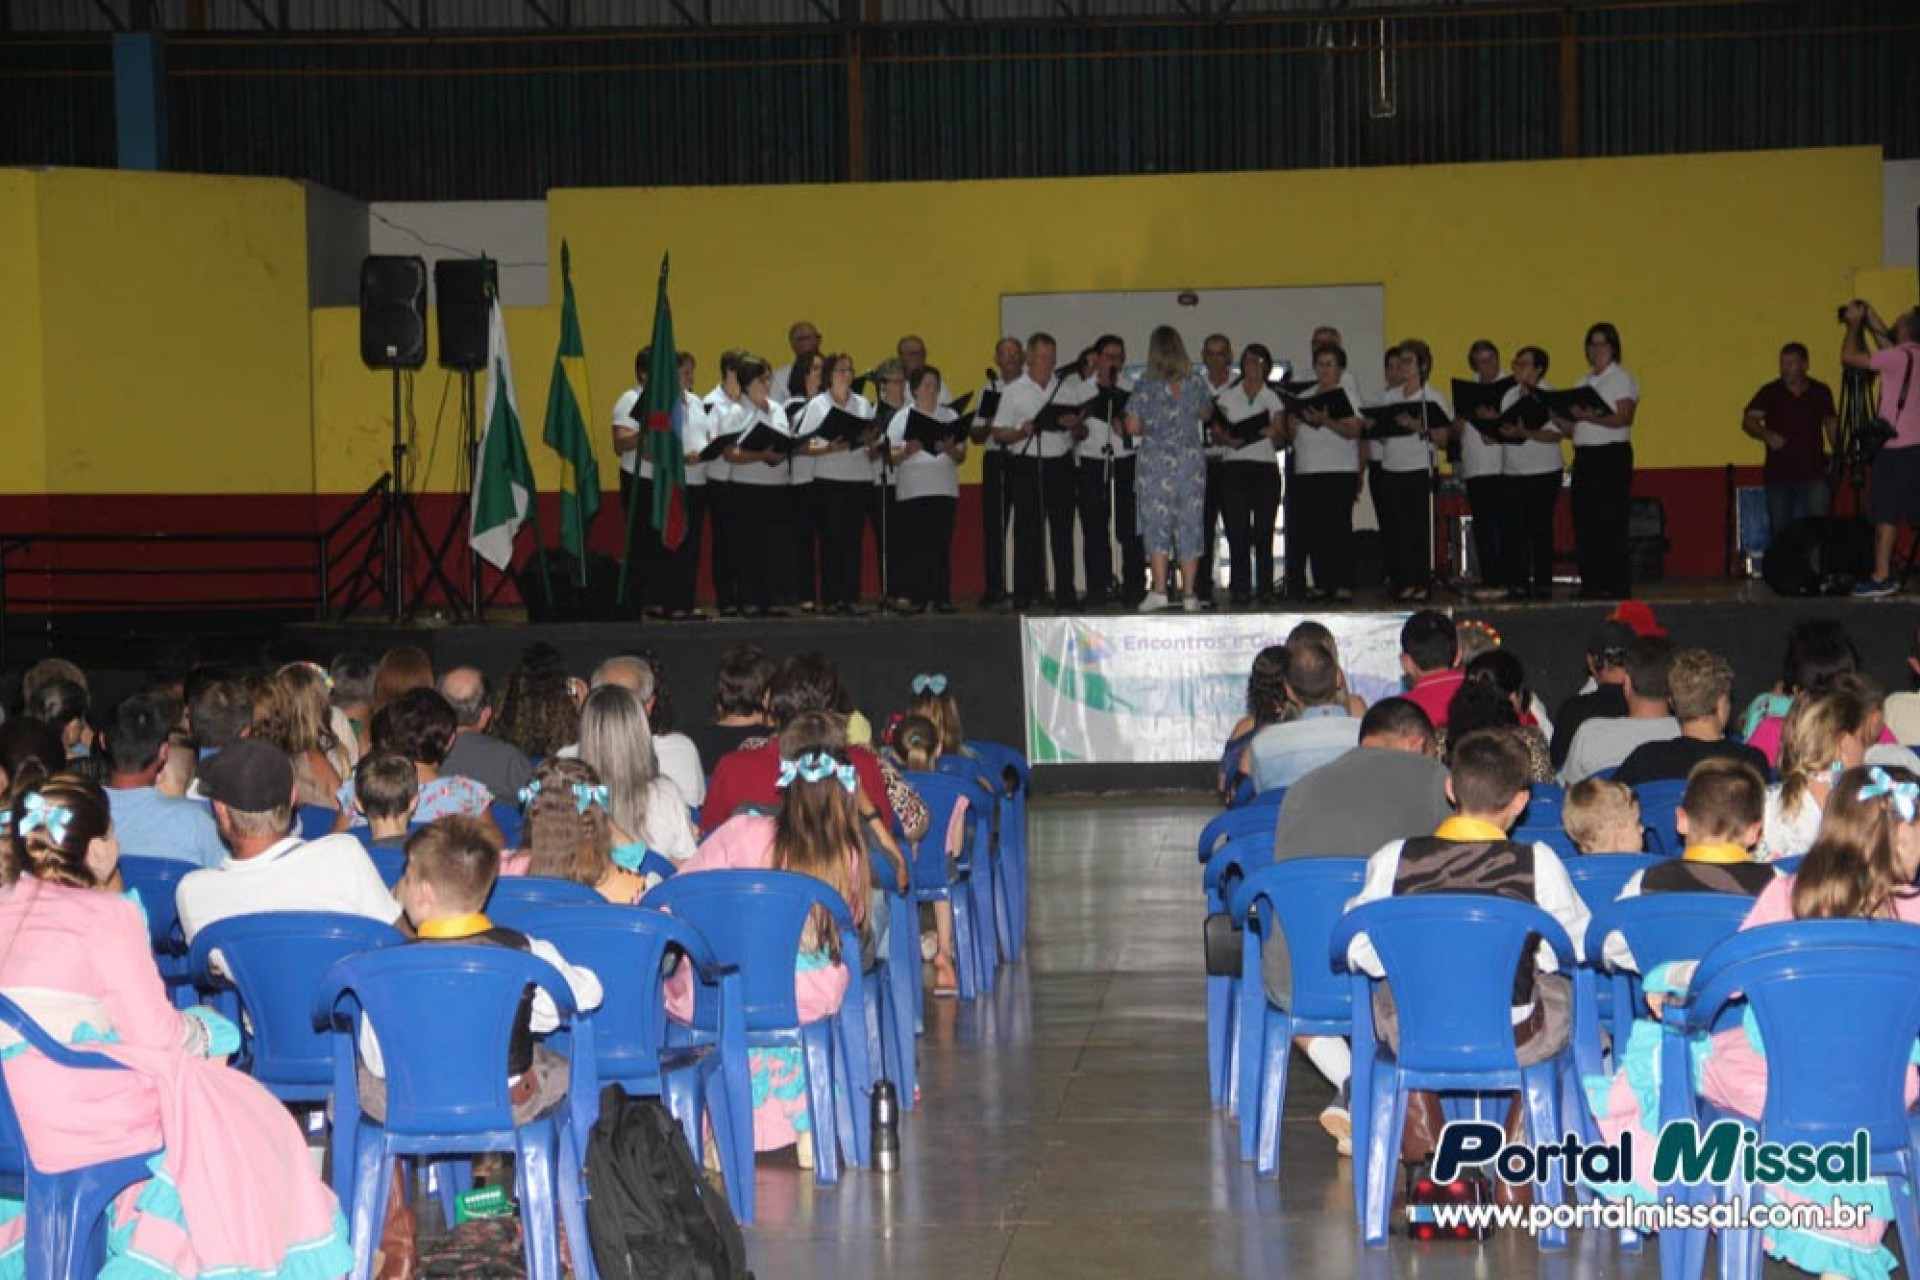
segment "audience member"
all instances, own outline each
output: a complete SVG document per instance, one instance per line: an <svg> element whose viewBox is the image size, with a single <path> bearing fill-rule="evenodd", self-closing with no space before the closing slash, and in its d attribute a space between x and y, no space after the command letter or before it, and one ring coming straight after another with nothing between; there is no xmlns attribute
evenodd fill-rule
<svg viewBox="0 0 1920 1280"><path fill-rule="evenodd" d="M402 644L391 647L382 654L375 670L369 708L369 721L402 694L415 689L431 689L434 685L434 670L431 659L425 651L415 646Z"/></svg>
<svg viewBox="0 0 1920 1280"><path fill-rule="evenodd" d="M892 749L899 767L910 772L934 772L944 751L940 731L932 720L918 715L909 715L898 725ZM953 998L958 996L958 982L954 956L951 903L943 899L931 903L934 926L931 949L927 944L928 935L923 935L922 953L932 964L934 972L934 995L940 998ZM968 799L963 799L954 807L945 841L945 852L949 858L958 858L965 849Z"/></svg>
<svg viewBox="0 0 1920 1280"><path fill-rule="evenodd" d="M456 726L454 744L441 765L443 774L471 779L485 787L494 797L514 798L533 776L533 767L523 751L487 732L494 719L492 683L478 667L463 666L451 669L441 676L437 689L454 711Z"/></svg>
<svg viewBox="0 0 1920 1280"><path fill-rule="evenodd" d="M1588 719L1624 717L1628 712L1624 689L1626 646L1636 638L1632 628L1623 622L1607 621L1588 642L1585 662L1591 686L1562 703L1555 717L1550 739L1550 758L1557 770L1564 765L1574 737Z"/></svg>
<svg viewBox="0 0 1920 1280"><path fill-rule="evenodd" d="M333 682L331 698L335 709L346 719L352 736L362 751L367 748L372 714L372 703L377 663L371 655L357 651L347 651L336 656L328 669Z"/></svg>
<svg viewBox="0 0 1920 1280"><path fill-rule="evenodd" d="M207 809L193 800L161 794L155 784L173 748L170 741L172 720L163 698L137 693L118 706L106 739L110 773L107 793L121 850L128 855L175 859L213 868L226 858L220 833Z"/></svg>
<svg viewBox="0 0 1920 1280"><path fill-rule="evenodd" d="M616 829L609 810L609 791L591 765L579 759L554 759L543 762L523 792L526 820L523 852L503 860L502 873L568 879L593 889L615 905L637 905L650 883L641 866L646 843L629 840Z"/></svg>
<svg viewBox="0 0 1920 1280"><path fill-rule="evenodd" d="M1908 672L1909 691L1891 694L1886 700L1885 711L1887 729L1897 742L1906 746L1920 745L1920 630L1916 630L1910 641L1906 664Z"/></svg>
<svg viewBox="0 0 1920 1280"><path fill-rule="evenodd" d="M1685 846L1681 858L1671 859L1630 878L1619 897L1676 892L1737 894L1756 898L1777 876L1773 867L1753 861L1752 854L1764 828L1767 787L1764 776L1746 762L1725 758L1705 758L1691 770L1675 821ZM1638 971L1623 943L1617 952L1610 947L1607 958L1625 957L1618 961Z"/></svg>
<svg viewBox="0 0 1920 1280"><path fill-rule="evenodd" d="M85 686L64 677L55 677L43 681L25 701L25 714L46 724L58 734L69 758L84 758L91 753L92 732L87 720L89 708L89 696Z"/></svg>
<svg viewBox="0 0 1920 1280"><path fill-rule="evenodd" d="M415 765L405 757L393 751L374 751L363 757L354 774L354 802L368 829L362 840L368 848L403 849L410 833L419 798L419 784Z"/></svg>
<svg viewBox="0 0 1920 1280"><path fill-rule="evenodd" d="M44 777L63 770L64 749L57 735L49 726L29 717L17 717L0 725L0 793L12 787L15 780L30 768Z"/></svg>
<svg viewBox="0 0 1920 1280"><path fill-rule="evenodd" d="M1446 727L1450 700L1465 676L1459 667L1459 648L1454 623L1445 613L1424 608L1413 614L1402 627L1400 665L1409 685L1404 695L1423 710L1437 731Z"/></svg>
<svg viewBox="0 0 1920 1280"><path fill-rule="evenodd" d="M516 747L535 763L578 741L578 703L584 698L585 686L568 675L561 653L544 642L529 645L510 673L502 697L500 709L491 726L495 736Z"/></svg>
<svg viewBox="0 0 1920 1280"><path fill-rule="evenodd" d="M1507 836L1530 797L1527 754L1515 737L1497 730L1466 735L1455 743L1446 788L1458 811L1432 833L1391 842L1370 857L1362 890L1348 908L1395 896L1473 892L1539 905L1564 927L1578 955L1591 916L1558 858L1546 844L1519 844ZM1565 1047L1571 1031L1571 988L1550 948L1537 951L1537 964L1517 975L1514 994L1514 1034L1522 1066L1544 1062ZM1422 1091L1410 1097L1401 1151L1403 1163L1418 1164L1430 1155L1444 1122L1437 1095ZM1382 1042L1396 1047L1397 1027L1390 987L1380 988L1372 1013ZM1384 975L1370 941L1363 935L1355 939L1347 956L1353 968L1377 977ZM1516 1095L1505 1123L1511 1143L1523 1141L1525 1109ZM1500 1182L1495 1197L1524 1197L1526 1187Z"/></svg>
<svg viewBox="0 0 1920 1280"><path fill-rule="evenodd" d="M1617 781L1590 777L1567 790L1561 813L1561 826L1580 854L1643 853L1645 834L1638 797L1631 788Z"/></svg>
<svg viewBox="0 0 1920 1280"><path fill-rule="evenodd" d="M1281 723L1287 716L1290 700L1286 684L1289 659L1287 645L1268 645L1257 654L1250 669L1246 690L1246 712L1231 730L1223 750L1216 782L1218 796L1222 804L1231 804L1241 789L1242 779L1250 777L1251 763L1249 748L1255 736L1268 727Z"/></svg>
<svg viewBox="0 0 1920 1280"><path fill-rule="evenodd" d="M251 698L241 683L225 677L201 683L189 693L186 705L189 734L199 757L205 758L251 733L253 708Z"/></svg>
<svg viewBox="0 0 1920 1280"><path fill-rule="evenodd" d="M1707 759L1727 759L1748 764L1764 777L1771 766L1765 755L1748 745L1729 742L1724 734L1731 715L1732 664L1722 656L1705 649L1693 648L1676 652L1668 678L1668 701L1679 728L1679 737L1642 744L1630 751L1613 776L1630 787L1653 781L1687 779L1694 766Z"/></svg>
<svg viewBox="0 0 1920 1280"><path fill-rule="evenodd" d="M593 769L609 795L608 808L618 844L624 847L637 842L678 863L693 855L695 842L687 805L677 786L660 772L647 719L639 694L619 685L606 685L590 694L581 712L579 758Z"/></svg>
<svg viewBox="0 0 1920 1280"><path fill-rule="evenodd" d="M1796 698L1825 692L1837 676L1860 670L1860 656L1846 629L1833 618L1811 618L1798 621L1791 630L1783 660L1781 681L1774 689L1753 699L1742 717L1742 738L1764 754L1771 766L1779 762L1782 725Z"/></svg>
<svg viewBox="0 0 1920 1280"><path fill-rule="evenodd" d="M1361 856L1395 838L1432 829L1452 811L1444 787L1447 770L1436 761L1434 728L1417 705L1404 698L1387 698L1372 706L1359 724L1359 746L1306 775L1289 788L1277 819L1275 838L1275 860L1292 857Z"/></svg>
<svg viewBox="0 0 1920 1280"><path fill-rule="evenodd" d="M1306 774L1353 749L1358 744L1360 722L1348 714L1346 700L1339 684L1337 660L1332 652L1318 642L1289 643L1285 687L1297 709L1292 719L1268 725L1255 733L1245 753L1256 793L1286 788Z"/></svg>
<svg viewBox="0 0 1920 1280"><path fill-rule="evenodd" d="M13 787L0 873L8 888L0 896L0 988L56 1040L105 1053L125 1069L75 1071L35 1053L8 1054L5 1083L36 1166L67 1170L159 1148L151 1172L115 1196L101 1274L111 1276L336 1276L348 1273L355 1260L338 1207L310 1160L301 1131L279 1100L223 1060L240 1046L236 1027L206 1010L180 1011L168 1000L156 969L142 910L119 893L119 851L108 801L99 788L69 773L42 780L31 766ZM30 1216L16 1199L0 1210L0 1250L19 1266Z"/></svg>
<svg viewBox="0 0 1920 1280"><path fill-rule="evenodd" d="M1804 694L1795 698L1781 735L1779 783L1769 788L1763 834L1755 855L1764 862L1803 855L1813 846L1835 777L1842 770L1860 767L1864 763L1867 710L1859 697L1839 689L1816 695Z"/></svg>
<svg viewBox="0 0 1920 1280"><path fill-rule="evenodd" d="M265 742L245 738L205 762L200 777L201 790L212 805L213 819L230 855L222 865L189 874L181 880L175 899L187 940L215 921L235 916L292 911L333 911L396 924L401 911L357 838L337 833L306 842L292 831L294 782L292 766L285 755Z"/></svg>
<svg viewBox="0 0 1920 1280"><path fill-rule="evenodd" d="M1565 786L1618 766L1636 746L1677 737L1680 726L1668 706L1668 679L1675 651L1671 641L1661 637L1637 637L1626 645L1624 693L1628 710L1625 717L1590 718L1575 734L1559 776Z"/></svg>
<svg viewBox="0 0 1920 1280"><path fill-rule="evenodd" d="M84 695L91 696L90 684L85 673L79 666L68 660L56 657L49 657L32 664L22 675L19 693L23 707L30 704L39 690L48 683L55 680L66 680L79 686Z"/></svg>
<svg viewBox="0 0 1920 1280"><path fill-rule="evenodd" d="M722 652L716 674L712 721L688 730L702 760L715 767L722 758L748 740L767 736L773 724L767 703L768 690L778 667L758 646L741 643Z"/></svg>
<svg viewBox="0 0 1920 1280"><path fill-rule="evenodd" d="M469 778L446 775L441 768L455 738L455 717L452 707L435 689L429 687L409 689L376 714L370 730L373 750L397 752L415 765L419 789L415 821L425 823L446 816L486 817L493 797L485 787ZM338 801L341 815L336 831L344 831L357 824L352 782L343 785Z"/></svg>
<svg viewBox="0 0 1920 1280"><path fill-rule="evenodd" d="M601 663L589 681L592 690L614 684L632 691L642 703L658 773L672 781L685 805L696 808L704 802L706 783L699 749L687 735L677 732L673 725L673 707L660 678L658 660L651 654L618 655Z"/></svg>
<svg viewBox="0 0 1920 1280"><path fill-rule="evenodd" d="M256 699L252 735L279 748L291 761L295 775L297 805L339 808L338 793L354 769L347 753L330 728L330 706L322 675L310 665L296 662L283 668L263 684L263 697Z"/></svg>
<svg viewBox="0 0 1920 1280"><path fill-rule="evenodd" d="M1864 672L1857 671L1839 674L1829 684L1830 689L1844 691L1859 698L1867 714L1861 740L1867 744L1863 763L1891 769L1898 768L1920 773L1920 758L1908 747L1897 743L1887 728L1885 706L1887 698L1884 685Z"/></svg>
<svg viewBox="0 0 1920 1280"><path fill-rule="evenodd" d="M1449 703L1448 726L1438 733L1438 748L1443 764L1450 758L1448 743L1453 739L1483 729L1501 729L1515 736L1529 752L1531 781L1549 784L1555 780L1547 739L1536 724L1531 724L1531 695L1525 683L1524 668L1519 659L1509 652L1495 649L1484 652L1464 665L1464 680Z"/></svg>
<svg viewBox="0 0 1920 1280"><path fill-rule="evenodd" d="M1287 642L1289 646L1297 642L1313 641L1322 645L1334 656L1339 686L1350 714L1357 719L1365 715L1368 705L1365 699L1353 693L1341 660L1338 639L1326 625L1314 619L1307 619L1295 625L1288 635Z"/></svg>

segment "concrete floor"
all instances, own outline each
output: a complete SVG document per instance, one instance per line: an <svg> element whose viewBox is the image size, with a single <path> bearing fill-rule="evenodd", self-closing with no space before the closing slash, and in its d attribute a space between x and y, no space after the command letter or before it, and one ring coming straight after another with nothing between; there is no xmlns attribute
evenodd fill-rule
<svg viewBox="0 0 1920 1280"><path fill-rule="evenodd" d="M1592 1232L1561 1254L1544 1254L1513 1232L1483 1245L1394 1243L1388 1250L1363 1250L1353 1219L1349 1169L1316 1122L1330 1091L1298 1057L1284 1122L1280 1181L1262 1182L1239 1160L1235 1128L1209 1105L1205 1079L1203 978L1199 966L1200 900L1193 844L1211 808L1178 802L1139 803L1116 799L1047 801L1032 808L1032 917L1028 952L1021 966L1003 966L994 995L975 1004L932 1003L921 1047L923 1104L902 1122L903 1168L891 1177L851 1170L837 1188L817 1188L784 1157L764 1157L758 1176L759 1222L748 1231L749 1263L763 1280L847 1280L880 1275L1028 1280L1317 1275L1437 1278L1538 1275L1561 1279L1658 1276L1657 1248L1629 1257Z"/></svg>

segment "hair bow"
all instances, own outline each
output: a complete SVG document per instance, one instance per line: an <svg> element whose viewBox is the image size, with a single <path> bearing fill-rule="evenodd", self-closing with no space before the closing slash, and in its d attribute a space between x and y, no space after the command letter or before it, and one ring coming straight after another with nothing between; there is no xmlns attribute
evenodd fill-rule
<svg viewBox="0 0 1920 1280"><path fill-rule="evenodd" d="M915 676L911 685L913 692L918 695L930 692L937 696L945 694L948 683L947 678L944 674L937 673L933 674L920 674Z"/></svg>
<svg viewBox="0 0 1920 1280"><path fill-rule="evenodd" d="M578 813L584 815L592 806L597 805L604 810L610 809L609 790L604 784L591 785L577 782L572 785L572 793L575 799Z"/></svg>
<svg viewBox="0 0 1920 1280"><path fill-rule="evenodd" d="M816 752L782 762L775 787L783 790L791 786L796 779L808 782L817 782L837 777L846 792L851 793L857 788L857 772L852 764L841 764L825 753Z"/></svg>
<svg viewBox="0 0 1920 1280"><path fill-rule="evenodd" d="M537 798L541 791L541 782L537 779L533 779L523 786L518 793L519 802L523 808L532 804Z"/></svg>
<svg viewBox="0 0 1920 1280"><path fill-rule="evenodd" d="M72 817L71 811L66 807L57 803L47 801L41 793L36 792L28 795L24 802L24 812L19 827L19 835L24 836L36 829L44 829L55 845L64 844Z"/></svg>
<svg viewBox="0 0 1920 1280"><path fill-rule="evenodd" d="M1920 784L1910 781L1895 781L1878 765L1868 771L1868 781L1858 793L1857 799L1864 801L1885 796L1903 822L1913 823L1920 814Z"/></svg>

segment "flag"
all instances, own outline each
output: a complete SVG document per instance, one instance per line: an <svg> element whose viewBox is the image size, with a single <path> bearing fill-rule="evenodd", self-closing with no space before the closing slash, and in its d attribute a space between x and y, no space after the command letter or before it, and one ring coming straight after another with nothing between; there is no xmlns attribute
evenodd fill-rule
<svg viewBox="0 0 1920 1280"><path fill-rule="evenodd" d="M578 312L570 276L570 252L564 240L561 249L563 300L560 335L550 383L543 436L544 443L559 453L563 465L561 481L561 546L574 557L582 584L586 579L586 532L598 511L600 500L599 475L581 406L591 403Z"/></svg>
<svg viewBox="0 0 1920 1280"><path fill-rule="evenodd" d="M668 293L669 259L663 254L651 343L651 362L648 370L643 421L646 429L645 450L653 470L651 525L668 549L678 549L686 533L685 452L682 436L685 415Z"/></svg>
<svg viewBox="0 0 1920 1280"><path fill-rule="evenodd" d="M514 540L521 525L527 520L535 487L519 417L501 306L496 296L491 306L487 388L482 433L475 465L470 544L474 552L503 572L512 565Z"/></svg>

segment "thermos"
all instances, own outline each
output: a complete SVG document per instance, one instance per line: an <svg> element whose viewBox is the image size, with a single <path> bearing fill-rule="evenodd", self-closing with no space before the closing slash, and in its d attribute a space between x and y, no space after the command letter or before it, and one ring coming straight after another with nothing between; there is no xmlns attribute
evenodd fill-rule
<svg viewBox="0 0 1920 1280"><path fill-rule="evenodd" d="M898 1103L895 1087L889 1079L881 1078L874 1083L871 1094L871 1143L874 1167L878 1172L889 1173L898 1171L900 1154L898 1124Z"/></svg>

